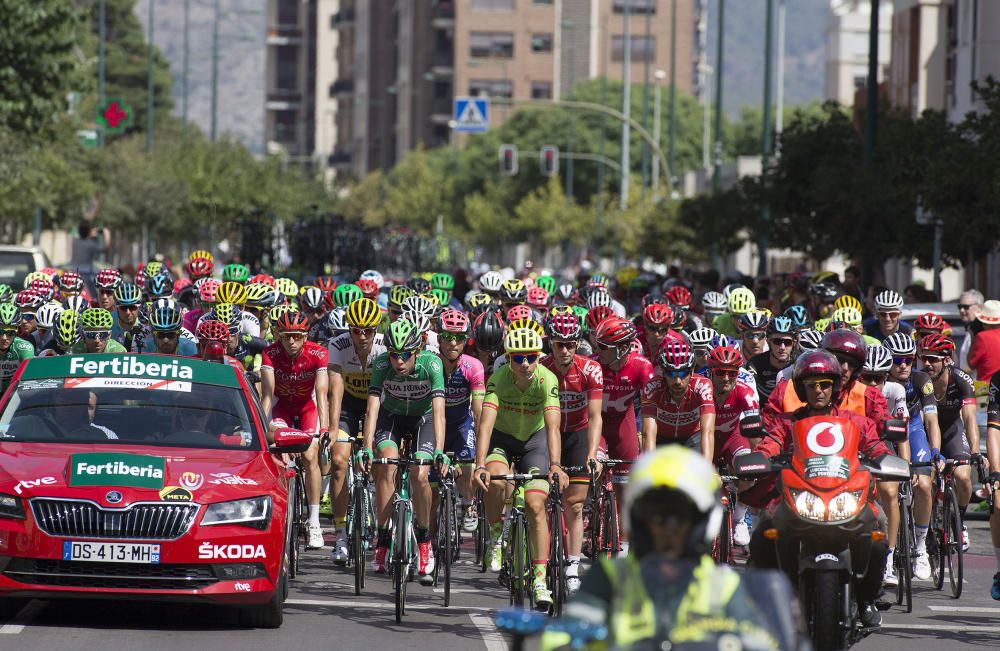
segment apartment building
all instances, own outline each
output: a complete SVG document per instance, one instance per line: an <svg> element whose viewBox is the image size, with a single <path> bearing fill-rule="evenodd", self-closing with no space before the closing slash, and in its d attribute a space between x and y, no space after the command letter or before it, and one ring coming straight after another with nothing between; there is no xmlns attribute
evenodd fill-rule
<svg viewBox="0 0 1000 651"><path fill-rule="evenodd" d="M265 131L268 154L284 156L293 161L311 161L314 149L316 104L315 100L317 0L267 0L267 49L265 77Z"/></svg>
<svg viewBox="0 0 1000 651"><path fill-rule="evenodd" d="M826 32L826 42L825 99L836 101L845 106L853 105L856 93L867 85L870 43L871 0L830 0L830 11ZM888 0L881 0L879 17L879 82L884 81L888 75L892 49L891 45L893 4Z"/></svg>

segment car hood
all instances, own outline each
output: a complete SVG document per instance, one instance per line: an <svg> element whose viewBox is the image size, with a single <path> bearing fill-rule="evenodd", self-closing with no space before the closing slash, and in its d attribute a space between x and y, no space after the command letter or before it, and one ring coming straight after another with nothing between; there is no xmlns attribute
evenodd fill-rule
<svg viewBox="0 0 1000 651"><path fill-rule="evenodd" d="M88 498L109 506L137 501L168 499L209 503L271 492L276 478L275 466L267 461L267 452L212 450L184 448L151 448L147 446L107 445L90 446L7 442L0 444L0 492L25 498L38 496ZM113 491L121 494L109 501L106 496Z"/></svg>

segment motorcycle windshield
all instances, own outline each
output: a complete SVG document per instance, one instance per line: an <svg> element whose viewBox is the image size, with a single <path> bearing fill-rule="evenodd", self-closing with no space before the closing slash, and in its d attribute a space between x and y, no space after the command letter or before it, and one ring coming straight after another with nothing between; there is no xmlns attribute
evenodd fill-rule
<svg viewBox="0 0 1000 651"><path fill-rule="evenodd" d="M794 472L808 484L820 490L832 489L842 485L854 474L858 471L860 430L852 421L844 418L827 416L828 417L810 417L797 421L794 426L794 440L792 464Z"/></svg>

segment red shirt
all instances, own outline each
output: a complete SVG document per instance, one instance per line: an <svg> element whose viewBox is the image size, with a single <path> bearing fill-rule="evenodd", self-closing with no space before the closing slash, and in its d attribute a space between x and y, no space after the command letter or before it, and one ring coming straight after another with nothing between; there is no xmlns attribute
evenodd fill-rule
<svg viewBox="0 0 1000 651"><path fill-rule="evenodd" d="M700 420L702 415L715 413L716 409L713 398L713 387L709 379L693 374L687 388L679 403L674 402L662 376L658 375L647 385L643 395L641 416L655 418L657 423L657 439L666 441L684 440L700 432Z"/></svg>
<svg viewBox="0 0 1000 651"><path fill-rule="evenodd" d="M733 389L721 404L715 403L716 415L715 425L716 443L716 449L721 448L724 442L733 434L740 434L740 418L747 413L757 413L759 409L759 400L757 394L752 387L741 381L737 381Z"/></svg>
<svg viewBox="0 0 1000 651"><path fill-rule="evenodd" d="M561 418L561 432L574 432L588 428L589 423L588 404L590 400L601 400L603 393L603 374L600 364L584 356L576 355L565 375L557 370L554 358L550 355L543 358L541 364L555 374L559 382Z"/></svg>
<svg viewBox="0 0 1000 651"><path fill-rule="evenodd" d="M328 353L326 348L307 340L300 354L294 359L289 356L279 341L262 350L262 367L273 370L275 381L275 394L286 408L299 407L304 406L311 402L317 373L326 373L328 362Z"/></svg>
<svg viewBox="0 0 1000 651"><path fill-rule="evenodd" d="M977 379L982 382L989 382L993 374L1000 370L1000 329L984 330L974 337L968 357L968 365L976 371Z"/></svg>
<svg viewBox="0 0 1000 651"><path fill-rule="evenodd" d="M758 444L754 451L764 453L768 458L791 449L794 439L793 434L795 421L809 416L809 409L804 407L794 412L784 414L772 420L768 425L767 432ZM882 455L891 453L888 447L879 437L875 421L847 410L833 408L828 415L844 418L855 423L860 430L859 451L870 458L875 458Z"/></svg>
<svg viewBox="0 0 1000 651"><path fill-rule="evenodd" d="M601 364L603 376L603 401L602 405L603 433L604 440L610 445L614 445L624 437L637 437L634 403L644 390L647 385L653 378L653 366L647 358L639 354L631 353L620 369L614 370L609 366Z"/></svg>

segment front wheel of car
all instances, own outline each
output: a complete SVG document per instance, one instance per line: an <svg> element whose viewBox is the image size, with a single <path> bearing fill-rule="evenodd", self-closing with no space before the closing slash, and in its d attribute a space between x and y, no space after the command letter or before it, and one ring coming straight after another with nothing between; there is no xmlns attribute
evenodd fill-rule
<svg viewBox="0 0 1000 651"><path fill-rule="evenodd" d="M265 604L249 606L242 608L239 613L239 621L242 626L250 628L281 628L283 621L283 603L288 593L288 580L286 570L282 568L278 584L270 600Z"/></svg>
<svg viewBox="0 0 1000 651"><path fill-rule="evenodd" d="M18 598L0 598L0 623L10 620L16 617L19 612L29 603L30 599Z"/></svg>

